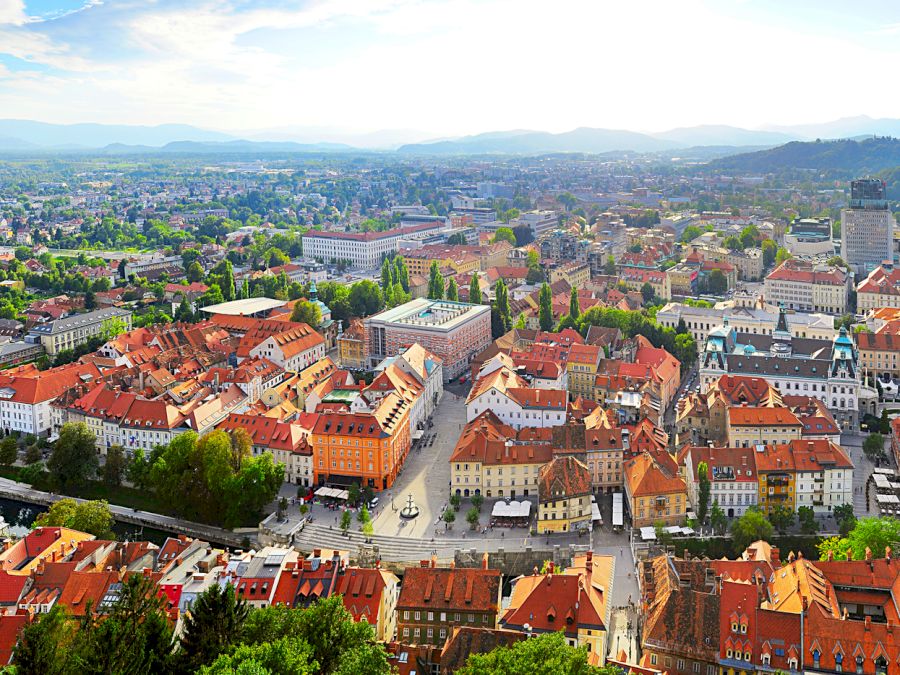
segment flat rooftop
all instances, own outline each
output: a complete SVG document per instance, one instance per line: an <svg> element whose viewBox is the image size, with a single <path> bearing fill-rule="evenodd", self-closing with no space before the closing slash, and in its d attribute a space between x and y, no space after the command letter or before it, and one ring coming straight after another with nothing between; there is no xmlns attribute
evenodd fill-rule
<svg viewBox="0 0 900 675"><path fill-rule="evenodd" d="M208 306L201 308L201 311L210 314L217 314L237 316L251 316L261 312L266 312L270 310L285 305L284 301L263 297L256 298L240 299Z"/></svg>
<svg viewBox="0 0 900 675"><path fill-rule="evenodd" d="M387 323L411 327L434 328L445 330L450 330L481 314L491 311L487 305L480 305L444 300L434 300L423 298L417 298L409 302L370 317L367 322Z"/></svg>

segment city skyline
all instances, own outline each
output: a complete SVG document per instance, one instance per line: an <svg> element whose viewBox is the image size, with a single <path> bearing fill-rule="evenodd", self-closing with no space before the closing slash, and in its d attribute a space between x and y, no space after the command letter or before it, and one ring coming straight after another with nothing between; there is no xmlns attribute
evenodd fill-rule
<svg viewBox="0 0 900 675"><path fill-rule="evenodd" d="M134 3L75 0L8 0L0 5L0 89L6 102L4 117L60 123L190 124L247 137L354 134L393 130L406 142L508 129L529 129L560 132L583 126L654 132L685 126L723 124L752 128L817 122L863 114L890 118L898 108L898 94L880 83L899 61L900 10L886 2L864 2L849 11L839 3L797 3L788 9L771 2L651 3L640 8L581 2L549 8L544 3L466 0L454 2L389 0L329 2Z"/></svg>

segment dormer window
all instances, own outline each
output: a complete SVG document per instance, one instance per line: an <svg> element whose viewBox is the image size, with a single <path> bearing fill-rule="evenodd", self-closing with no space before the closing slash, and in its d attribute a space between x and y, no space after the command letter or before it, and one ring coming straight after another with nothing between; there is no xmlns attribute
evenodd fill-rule
<svg viewBox="0 0 900 675"><path fill-rule="evenodd" d="M765 653L761 655L762 666L763 665L767 666L770 665L770 655L769 653Z"/></svg>
<svg viewBox="0 0 900 675"><path fill-rule="evenodd" d="M864 659L861 654L856 656L856 674L863 674L863 665Z"/></svg>
<svg viewBox="0 0 900 675"><path fill-rule="evenodd" d="M817 670L820 666L820 652L818 649L814 649L812 653L814 666Z"/></svg>
<svg viewBox="0 0 900 675"><path fill-rule="evenodd" d="M798 669L797 668L797 659L795 658L790 658L788 661L788 665L789 669L794 670Z"/></svg>
<svg viewBox="0 0 900 675"><path fill-rule="evenodd" d="M742 634L746 634L747 632L747 625L746 623L742 623L740 626L740 633Z"/></svg>

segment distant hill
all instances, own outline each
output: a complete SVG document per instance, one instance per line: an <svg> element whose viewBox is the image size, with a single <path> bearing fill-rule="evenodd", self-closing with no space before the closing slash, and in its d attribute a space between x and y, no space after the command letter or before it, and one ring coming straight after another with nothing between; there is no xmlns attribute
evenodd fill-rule
<svg viewBox="0 0 900 675"><path fill-rule="evenodd" d="M900 139L884 137L848 140L801 142L792 142L777 147L755 152L738 154L716 160L710 163L710 167L716 169L749 172L768 172L789 169L840 170L861 174L876 173L885 169L900 166Z"/></svg>
<svg viewBox="0 0 900 675"><path fill-rule="evenodd" d="M874 118L864 115L842 118L825 123L803 124L784 126L771 125L763 127L766 131L780 132L790 135L799 140L833 139L838 138L851 138L863 136L891 136L900 137L900 119L892 118Z"/></svg>
<svg viewBox="0 0 900 675"><path fill-rule="evenodd" d="M701 125L699 126L679 128L652 135L657 139L666 140L684 146L763 146L767 147L781 144L795 140L802 140L795 134L772 131L758 131L723 125Z"/></svg>
<svg viewBox="0 0 900 675"><path fill-rule="evenodd" d="M107 154L255 154L278 153L334 152L353 151L352 146L335 143L326 143L306 144L290 142L232 140L223 142L211 142L177 141L168 143L161 147L153 147L142 145L111 144L101 150Z"/></svg>
<svg viewBox="0 0 900 675"><path fill-rule="evenodd" d="M167 143L184 140L202 142L233 140L234 137L218 132L180 124L166 124L155 126L125 125L113 125L89 123L73 124L53 124L29 120L7 119L0 119L0 138L13 139L34 147L57 148L98 148L117 143L132 145L163 146Z"/></svg>
<svg viewBox="0 0 900 675"><path fill-rule="evenodd" d="M452 140L429 143L408 144L400 147L397 152L407 154L427 155L470 154L538 154L564 152L603 153L617 151L654 152L676 148L679 144L636 132L582 127L568 132L555 134L546 132L494 132Z"/></svg>

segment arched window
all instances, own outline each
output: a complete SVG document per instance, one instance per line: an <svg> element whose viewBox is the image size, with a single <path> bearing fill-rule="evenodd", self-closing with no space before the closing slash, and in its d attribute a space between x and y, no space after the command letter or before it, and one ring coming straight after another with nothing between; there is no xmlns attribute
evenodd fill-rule
<svg viewBox="0 0 900 675"><path fill-rule="evenodd" d="M878 675L886 675L887 671L887 662L883 655L878 657L875 661L875 670Z"/></svg>
<svg viewBox="0 0 900 675"><path fill-rule="evenodd" d="M835 671L840 673L842 670L842 665L843 655L840 651L834 655L835 663Z"/></svg>
<svg viewBox="0 0 900 675"><path fill-rule="evenodd" d="M820 666L820 652L817 648L812 653L814 666L817 670Z"/></svg>

